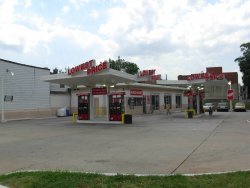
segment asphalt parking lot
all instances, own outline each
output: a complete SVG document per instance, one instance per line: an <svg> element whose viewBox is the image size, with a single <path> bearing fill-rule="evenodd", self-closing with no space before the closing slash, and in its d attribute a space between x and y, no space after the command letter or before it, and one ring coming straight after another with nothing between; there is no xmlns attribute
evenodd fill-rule
<svg viewBox="0 0 250 188"><path fill-rule="evenodd" d="M203 173L243 170L250 170L250 123L248 122L250 115L250 111L247 112L215 112L212 118L206 115L191 119L185 119L182 114L174 114L170 116L163 115L143 115L133 117L133 124L121 125L93 125L73 124L70 117L33 120L11 121L4 123L0 123L0 174L23 170L60 170L105 173L148 174Z"/></svg>

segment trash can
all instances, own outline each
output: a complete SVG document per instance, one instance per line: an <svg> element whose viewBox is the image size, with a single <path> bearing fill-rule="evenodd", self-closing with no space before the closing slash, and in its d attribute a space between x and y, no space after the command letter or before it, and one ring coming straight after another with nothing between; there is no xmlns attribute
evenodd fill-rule
<svg viewBox="0 0 250 188"><path fill-rule="evenodd" d="M66 109L66 116L70 116L70 112L69 109Z"/></svg>
<svg viewBox="0 0 250 188"><path fill-rule="evenodd" d="M132 124L132 115L130 114L124 114L124 124Z"/></svg>
<svg viewBox="0 0 250 188"><path fill-rule="evenodd" d="M193 118L193 111L192 110L188 110L187 112L188 114L188 118Z"/></svg>

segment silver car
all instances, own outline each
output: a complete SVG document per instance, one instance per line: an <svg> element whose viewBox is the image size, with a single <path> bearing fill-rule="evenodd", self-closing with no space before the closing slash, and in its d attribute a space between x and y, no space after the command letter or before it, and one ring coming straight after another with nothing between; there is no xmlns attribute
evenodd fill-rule
<svg viewBox="0 0 250 188"><path fill-rule="evenodd" d="M213 111L215 111L215 107L213 103L206 103L203 105L203 109L205 112L210 110L208 109L211 107Z"/></svg>
<svg viewBox="0 0 250 188"><path fill-rule="evenodd" d="M246 112L246 107L245 103L241 102L238 102L235 104L234 111L242 111Z"/></svg>
<svg viewBox="0 0 250 188"><path fill-rule="evenodd" d="M229 106L227 102L221 102L217 104L217 109L218 113L220 111L227 111L228 113L229 109Z"/></svg>

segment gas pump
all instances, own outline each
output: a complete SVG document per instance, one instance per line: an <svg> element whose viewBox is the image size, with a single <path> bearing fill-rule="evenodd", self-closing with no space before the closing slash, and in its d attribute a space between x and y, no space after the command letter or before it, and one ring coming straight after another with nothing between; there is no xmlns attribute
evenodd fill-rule
<svg viewBox="0 0 250 188"><path fill-rule="evenodd" d="M120 121L122 120L122 116L124 105L124 93L117 93L109 95L109 120L112 121Z"/></svg>
<svg viewBox="0 0 250 188"><path fill-rule="evenodd" d="M90 115L88 114L90 114L89 105L89 98L90 100L89 94L85 94L87 95L82 95L78 96L78 119L81 120L88 120L90 119Z"/></svg>

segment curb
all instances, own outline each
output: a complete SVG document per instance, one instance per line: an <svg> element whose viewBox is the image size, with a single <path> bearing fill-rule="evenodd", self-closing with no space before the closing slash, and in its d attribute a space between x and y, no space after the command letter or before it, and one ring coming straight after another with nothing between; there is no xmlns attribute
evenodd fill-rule
<svg viewBox="0 0 250 188"><path fill-rule="evenodd" d="M113 173L105 172L102 173L98 172L93 172L75 171L55 171L52 170L48 172L61 172L78 173L93 174L109 176L115 176L119 175L128 176L139 176L137 177L144 176L173 176L177 175L188 176L194 176L211 175L215 175L231 173L240 172L250 172L250 169L246 169L244 170L226 171L216 172L198 173L185 173L181 174L177 173L178 174L172 173L174 174L140 174L134 173L136 174L122 173ZM16 173L29 172L44 172L40 170L16 170L18 171L9 172L11 173L7 173L4 175L8 175ZM4 187L3 185L3 188L7 188L9 187ZM0 188L2 188L1 186L0 184ZM43 171L46 172L48 171Z"/></svg>

